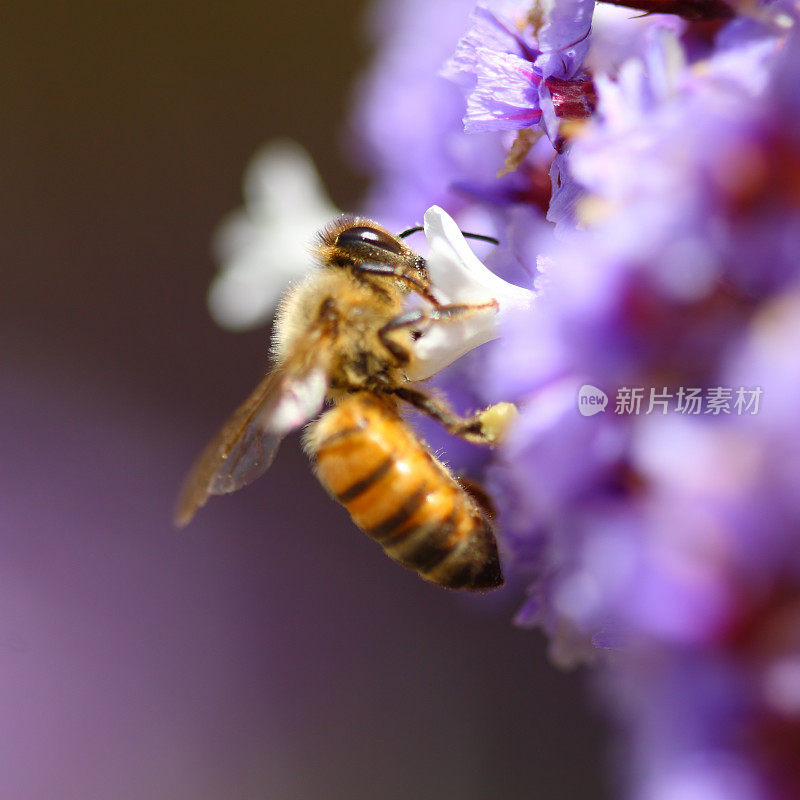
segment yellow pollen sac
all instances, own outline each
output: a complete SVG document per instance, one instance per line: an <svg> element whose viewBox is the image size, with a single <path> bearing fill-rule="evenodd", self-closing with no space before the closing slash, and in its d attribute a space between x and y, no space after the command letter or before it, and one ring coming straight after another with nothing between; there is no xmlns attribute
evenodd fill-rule
<svg viewBox="0 0 800 800"><path fill-rule="evenodd" d="M480 416L480 421L482 429L487 436L495 443L501 442L507 430L519 414L515 404L508 402L501 402L488 407Z"/></svg>

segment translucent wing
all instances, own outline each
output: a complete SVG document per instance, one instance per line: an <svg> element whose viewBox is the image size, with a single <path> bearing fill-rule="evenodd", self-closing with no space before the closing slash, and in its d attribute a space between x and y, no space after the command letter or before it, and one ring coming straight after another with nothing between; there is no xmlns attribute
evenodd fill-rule
<svg viewBox="0 0 800 800"><path fill-rule="evenodd" d="M210 495L229 493L245 486L263 474L273 461L281 440L291 431L311 419L322 407L327 389L328 347L317 347L314 352L293 359L269 373L231 417L202 453L188 475L180 493L174 516L176 525L183 527L205 503Z"/></svg>

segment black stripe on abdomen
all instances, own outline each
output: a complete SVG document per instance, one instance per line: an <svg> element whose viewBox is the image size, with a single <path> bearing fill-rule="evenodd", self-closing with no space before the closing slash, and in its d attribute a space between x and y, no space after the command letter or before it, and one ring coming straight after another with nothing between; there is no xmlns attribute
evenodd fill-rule
<svg viewBox="0 0 800 800"><path fill-rule="evenodd" d="M423 573L427 572L437 566L452 552L453 548L449 542L451 535L455 528L457 513L455 508L446 520L410 531L408 536L413 536L412 540L404 547L402 541L398 542L398 546L393 548L387 546L387 552L407 566Z"/></svg>
<svg viewBox="0 0 800 800"><path fill-rule="evenodd" d="M337 431L331 434L317 444L315 448L316 453L319 454L326 448L332 444L338 442L364 430L364 426L357 424Z"/></svg>
<svg viewBox="0 0 800 800"><path fill-rule="evenodd" d="M392 467L395 461L394 455L390 455L382 462L370 473L363 478L357 481L349 487L336 495L337 500L341 503L345 505L356 498L387 474Z"/></svg>
<svg viewBox="0 0 800 800"><path fill-rule="evenodd" d="M380 523L364 531L373 538L381 542L391 537L393 533L405 523L417 511L424 501L429 492L424 483L407 498L396 512Z"/></svg>

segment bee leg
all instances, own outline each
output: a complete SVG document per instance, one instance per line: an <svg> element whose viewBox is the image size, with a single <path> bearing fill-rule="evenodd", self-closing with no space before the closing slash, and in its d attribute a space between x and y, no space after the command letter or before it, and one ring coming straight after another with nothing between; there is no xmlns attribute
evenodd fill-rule
<svg viewBox="0 0 800 800"><path fill-rule="evenodd" d="M411 340L425 332L421 328L426 330L430 323L426 321L426 314L420 310L412 310L399 315L378 330L378 338L384 346L395 358L401 364L406 364L410 361L411 355L410 344L408 335L404 336L404 341L398 341L395 335L398 331L408 332L411 328Z"/></svg>
<svg viewBox="0 0 800 800"><path fill-rule="evenodd" d="M424 313L430 324L434 322L456 322L461 321L470 317L477 313L488 311L492 311L497 312L499 308L499 303L493 299L484 303L464 304L444 304Z"/></svg>
<svg viewBox="0 0 800 800"><path fill-rule="evenodd" d="M392 277L405 284L407 288L420 296L436 308L442 306L432 293L426 281L409 274L403 267L382 263L362 263L352 265L353 272L369 275L378 275L388 277Z"/></svg>
<svg viewBox="0 0 800 800"><path fill-rule="evenodd" d="M415 340L422 336L434 322L455 322L463 320L477 313L489 310L496 311L498 307L497 301L491 300L481 304L440 304L432 309L426 310L417 309L404 312L379 329L378 335L381 342L400 364L408 364L411 355L407 336L404 342L400 342L391 335L399 331L411 331L411 339Z"/></svg>
<svg viewBox="0 0 800 800"><path fill-rule="evenodd" d="M391 389L393 394L439 422L449 432L471 442L491 445L498 444L511 421L516 417L517 411L512 403L498 403L488 407L470 416L460 416L444 400L411 387L402 386Z"/></svg>
<svg viewBox="0 0 800 800"><path fill-rule="evenodd" d="M390 276L406 284L407 288L421 297L434 307L428 312L419 312L427 317L428 324L438 321L460 321L476 313L488 310L497 311L499 307L497 301L493 299L484 303L462 304L443 304L433 295L428 284L424 281L407 273L402 267L381 263L366 263L353 265L353 271L375 275ZM394 328L410 327L415 324L416 320L397 324ZM408 315L400 315L397 320L402 319Z"/></svg>
<svg viewBox="0 0 800 800"><path fill-rule="evenodd" d="M492 521L496 520L497 516L497 510L491 497L485 488L479 482L463 476L458 476L457 481L461 486L472 498L487 518Z"/></svg>

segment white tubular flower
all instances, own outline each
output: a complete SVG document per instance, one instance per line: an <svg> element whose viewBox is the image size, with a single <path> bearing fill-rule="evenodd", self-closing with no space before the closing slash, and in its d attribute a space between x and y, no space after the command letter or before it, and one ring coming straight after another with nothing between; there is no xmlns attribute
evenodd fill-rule
<svg viewBox="0 0 800 800"><path fill-rule="evenodd" d="M510 310L530 308L533 297L532 291L508 283L490 271L471 250L455 221L439 206L431 206L424 216L424 232L429 244L427 267L436 298L444 304L484 304L496 301L496 309L479 310L463 320L435 322L414 345L414 357L407 376L412 380L424 380L476 347L498 337L503 316Z"/></svg>
<svg viewBox="0 0 800 800"><path fill-rule="evenodd" d="M305 150L295 142L284 140L270 143L257 153L246 171L244 185L245 205L223 221L215 237L214 251L221 268L210 288L208 300L211 315L220 326L233 330L243 330L260 325L268 320L289 283L304 276L313 265L308 247L315 233L340 212L329 200L312 160Z"/></svg>

